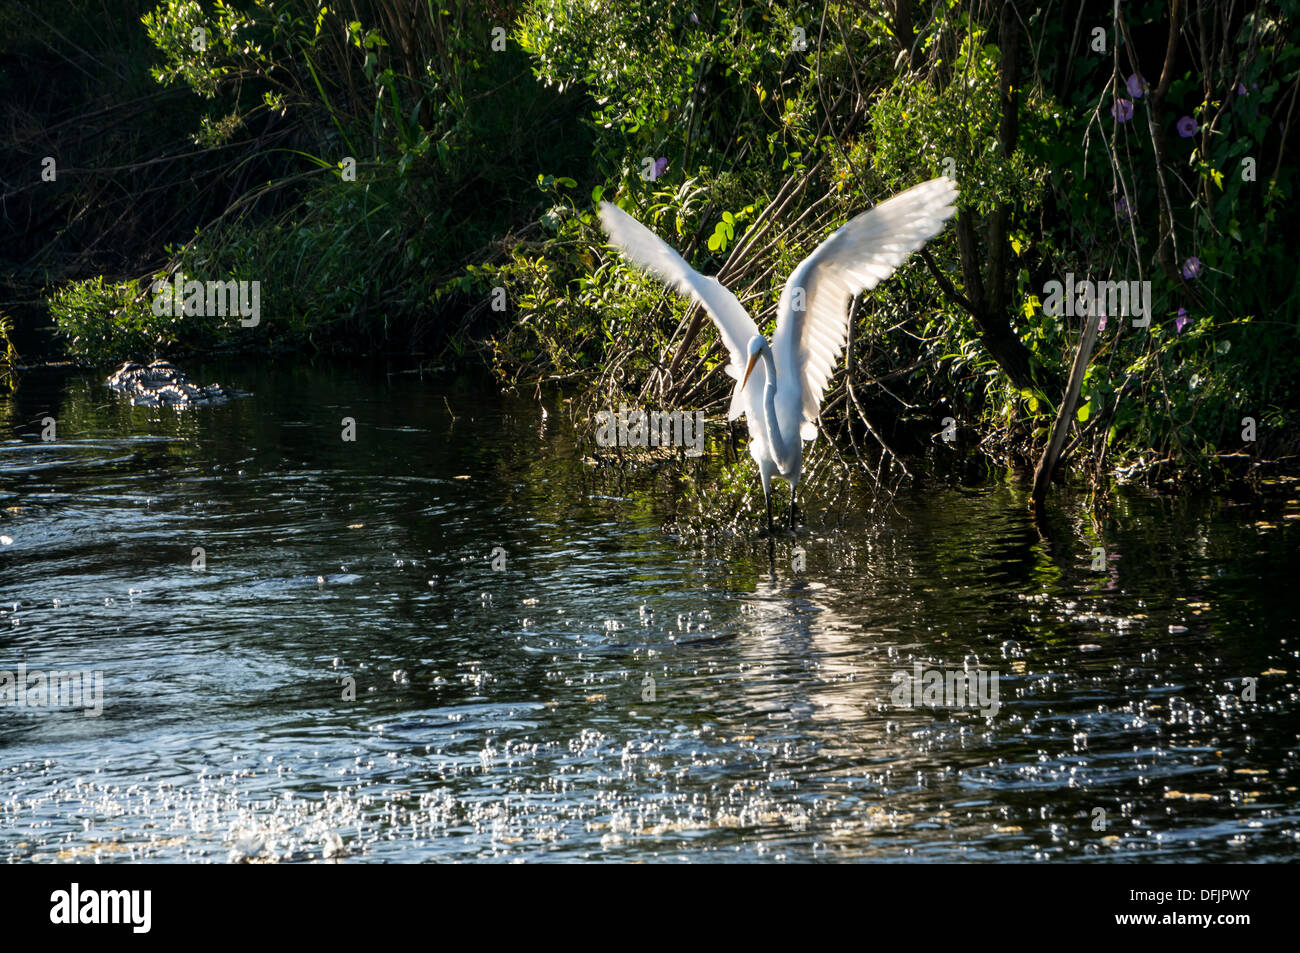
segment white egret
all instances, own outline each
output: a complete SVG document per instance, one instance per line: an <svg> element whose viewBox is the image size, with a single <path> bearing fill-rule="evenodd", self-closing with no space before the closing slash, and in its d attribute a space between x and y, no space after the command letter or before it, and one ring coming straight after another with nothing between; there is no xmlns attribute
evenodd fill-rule
<svg viewBox="0 0 1300 953"><path fill-rule="evenodd" d="M779 300L775 333L770 344L735 295L714 278L699 274L669 245L614 204L601 202L599 216L612 244L631 262L703 307L715 322L730 359L725 371L737 381L727 419L745 414L750 437L748 450L758 465L771 530L771 477L786 479L791 489L790 526L794 526L794 500L802 469L802 442L815 440L822 396L848 334L848 308L853 298L884 280L913 252L941 231L952 214L957 191L954 181L941 177L920 184L858 215L836 231L792 271Z"/></svg>

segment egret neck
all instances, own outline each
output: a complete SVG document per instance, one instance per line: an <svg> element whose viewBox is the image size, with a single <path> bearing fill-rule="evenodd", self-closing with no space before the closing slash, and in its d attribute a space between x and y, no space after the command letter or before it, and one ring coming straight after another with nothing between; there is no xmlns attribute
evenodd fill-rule
<svg viewBox="0 0 1300 953"><path fill-rule="evenodd" d="M800 464L796 452L792 452L784 440L775 406L777 391L776 372L774 360L769 346L765 342L751 354L741 387L743 390L755 365L760 358L763 360L766 372L763 400L764 421L769 452L777 466L778 472L783 475L793 474Z"/></svg>

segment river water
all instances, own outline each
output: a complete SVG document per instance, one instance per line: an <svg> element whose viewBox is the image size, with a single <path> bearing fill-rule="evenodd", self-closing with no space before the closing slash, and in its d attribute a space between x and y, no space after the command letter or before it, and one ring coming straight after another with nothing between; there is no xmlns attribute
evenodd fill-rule
<svg viewBox="0 0 1300 953"><path fill-rule="evenodd" d="M103 386L103 374L30 372L0 408L0 671L98 673L102 707L0 706L0 858L11 861L821 860L946 861L1281 861L1300 855L1300 695L1297 690L1297 486L1276 481L1261 498L1119 491L1103 506L1061 490L1043 527L1027 516L1023 487L999 478L924 479L883 498L865 491L809 498L801 533L762 539L754 506L719 533L680 532L692 485L708 500L724 451L713 433L704 458L596 467L560 396L504 397L477 381L370 367L193 365L191 374L250 392L227 406L184 411L128 407Z"/></svg>

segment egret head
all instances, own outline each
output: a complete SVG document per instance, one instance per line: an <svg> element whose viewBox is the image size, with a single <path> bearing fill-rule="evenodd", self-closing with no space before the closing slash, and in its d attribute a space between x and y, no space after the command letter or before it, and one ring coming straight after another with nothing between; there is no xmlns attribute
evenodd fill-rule
<svg viewBox="0 0 1300 953"><path fill-rule="evenodd" d="M741 391L745 387L754 367L763 351L769 346L767 340L762 334L755 335L749 340L747 350L749 356L741 386Z"/></svg>

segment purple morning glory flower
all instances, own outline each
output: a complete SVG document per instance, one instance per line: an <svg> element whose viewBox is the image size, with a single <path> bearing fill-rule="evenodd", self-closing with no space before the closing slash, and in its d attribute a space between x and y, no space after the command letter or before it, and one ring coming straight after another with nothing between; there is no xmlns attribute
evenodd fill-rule
<svg viewBox="0 0 1300 953"><path fill-rule="evenodd" d="M1106 329L1107 319L1107 315L1103 314L1100 316L1099 327L1099 331L1103 331Z"/></svg>
<svg viewBox="0 0 1300 953"><path fill-rule="evenodd" d="M660 157L655 161L652 179L656 180L663 175L667 168L668 164L668 159L665 157Z"/></svg>
<svg viewBox="0 0 1300 953"><path fill-rule="evenodd" d="M1126 122L1132 119L1134 110L1134 106L1131 100L1121 98L1117 98L1113 104L1111 111L1116 120L1121 123Z"/></svg>
<svg viewBox="0 0 1300 953"><path fill-rule="evenodd" d="M1236 94L1239 96L1248 96L1248 91L1244 85L1239 82L1236 87Z"/></svg>
<svg viewBox="0 0 1300 953"><path fill-rule="evenodd" d="M1145 79L1138 74L1134 73L1127 78L1126 82L1127 90L1132 98L1136 100L1142 98L1148 87Z"/></svg>
<svg viewBox="0 0 1300 953"><path fill-rule="evenodd" d="M1118 215L1123 218L1127 218L1131 216L1132 212L1125 196L1120 196L1114 203L1115 209Z"/></svg>
<svg viewBox="0 0 1300 953"><path fill-rule="evenodd" d="M1190 321L1185 308L1179 307L1175 321L1176 332L1181 334L1186 326Z"/></svg>
<svg viewBox="0 0 1300 953"><path fill-rule="evenodd" d="M1184 138L1189 138L1195 135L1198 129L1196 121L1191 116L1183 116L1177 121L1176 128L1179 135Z"/></svg>
<svg viewBox="0 0 1300 953"><path fill-rule="evenodd" d="M1186 259L1182 267L1181 272L1184 279L1190 280L1199 276L1203 269L1202 263L1198 257L1193 256Z"/></svg>

